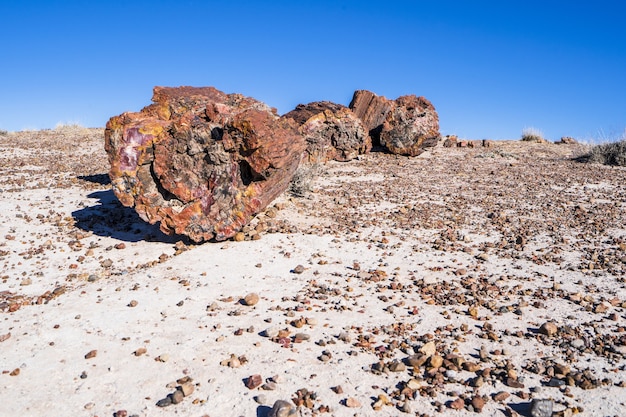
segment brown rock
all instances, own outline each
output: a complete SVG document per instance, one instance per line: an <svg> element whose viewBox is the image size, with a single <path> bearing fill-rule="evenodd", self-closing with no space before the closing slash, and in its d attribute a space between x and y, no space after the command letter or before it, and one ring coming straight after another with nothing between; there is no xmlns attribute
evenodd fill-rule
<svg viewBox="0 0 626 417"><path fill-rule="evenodd" d="M501 391L493 395L493 397L494 401L501 402L509 398L510 395L511 394L505 391Z"/></svg>
<svg viewBox="0 0 626 417"><path fill-rule="evenodd" d="M540 326L539 331L541 333L548 336L554 336L558 332L558 328L555 323L550 322L546 322Z"/></svg>
<svg viewBox="0 0 626 417"><path fill-rule="evenodd" d="M135 208L141 218L153 224L159 222L161 230L167 234L183 234L198 242L212 239L223 240L233 236L258 213L287 188L298 166L305 144L293 120L278 117L273 109L254 99L237 94L226 94L214 88L181 87L177 88L154 87L153 104L136 113L126 113L109 119L105 132L105 146L111 167L109 174L114 192L123 205Z"/></svg>
<svg viewBox="0 0 626 417"><path fill-rule="evenodd" d="M282 117L294 119L300 126L299 130L306 140L306 150L303 161L310 163L316 163L334 160L342 162L352 160L360 154L368 153L371 148L371 140L361 121L354 113L344 106L330 102L325 101L309 103L305 105L301 104Z"/></svg>
<svg viewBox="0 0 626 417"><path fill-rule="evenodd" d="M245 379L245 386L250 390L254 389L258 387L262 384L263 380L260 374L254 374Z"/></svg>
<svg viewBox="0 0 626 417"><path fill-rule="evenodd" d="M444 147L448 148L452 147L456 147L458 139L459 138L455 135L448 135L444 141L443 144Z"/></svg>
<svg viewBox="0 0 626 417"><path fill-rule="evenodd" d="M294 417L298 414L296 408L292 406L289 402L282 400L277 400L268 414L268 417Z"/></svg>
<svg viewBox="0 0 626 417"><path fill-rule="evenodd" d="M383 97L366 90L357 90L354 94L349 107L363 123L364 127L372 139L374 145L379 145L380 132L382 129L382 125L393 106L393 102Z"/></svg>
<svg viewBox="0 0 626 417"><path fill-rule="evenodd" d="M246 306L253 306L257 304L259 300L259 295L255 293L249 293L244 297L243 301Z"/></svg>
<svg viewBox="0 0 626 417"><path fill-rule="evenodd" d="M426 148L435 146L440 138L438 116L433 105L426 98L413 95L408 95L400 97L394 101L378 96L371 92L363 90L356 90L349 107L361 120L372 138L372 143L376 145L380 144L393 154L416 156L423 152Z"/></svg>
<svg viewBox="0 0 626 417"><path fill-rule="evenodd" d="M574 144L578 144L578 141L572 137L564 136L559 139L561 140L554 143L559 144L569 144L567 145Z"/></svg>
<svg viewBox="0 0 626 417"><path fill-rule="evenodd" d="M475 411L480 413L481 412L486 403L485 399L481 396L475 396L471 399L471 403Z"/></svg>
<svg viewBox="0 0 626 417"><path fill-rule="evenodd" d="M457 399L448 403L449 408L451 408L456 410L460 410L464 408L465 407L465 403L463 399L461 398L457 398Z"/></svg>
<svg viewBox="0 0 626 417"><path fill-rule="evenodd" d="M97 353L97 350L92 350L85 354L85 359L90 359L96 357Z"/></svg>
<svg viewBox="0 0 626 417"><path fill-rule="evenodd" d="M383 125L380 136L380 142L386 149L395 154L414 156L421 154L426 148L435 146L440 138L438 116L433 105L426 98L413 95L406 95L395 100L395 105L387 116Z"/></svg>
<svg viewBox="0 0 626 417"><path fill-rule="evenodd" d="M351 408L357 408L361 407L361 404L356 398L352 397L348 397L345 401L345 406Z"/></svg>

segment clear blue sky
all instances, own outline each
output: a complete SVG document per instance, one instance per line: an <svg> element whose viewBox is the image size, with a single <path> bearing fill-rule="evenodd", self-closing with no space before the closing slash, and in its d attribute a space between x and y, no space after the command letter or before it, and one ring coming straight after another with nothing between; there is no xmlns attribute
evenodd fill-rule
<svg viewBox="0 0 626 417"><path fill-rule="evenodd" d="M423 95L432 101L439 114L442 134L456 134L465 138L519 139L522 129L532 125L554 141L564 135L587 139L621 134L626 127L626 1L534 1L429 0L425 1L302 0L284 1L58 1L0 0L0 130L52 128L59 123L78 123L90 127L103 127L110 116L137 110L150 103L153 86L213 86L228 93L238 92L262 100L284 113L301 103L327 99L347 106L355 89L367 89L392 99L405 94Z"/></svg>

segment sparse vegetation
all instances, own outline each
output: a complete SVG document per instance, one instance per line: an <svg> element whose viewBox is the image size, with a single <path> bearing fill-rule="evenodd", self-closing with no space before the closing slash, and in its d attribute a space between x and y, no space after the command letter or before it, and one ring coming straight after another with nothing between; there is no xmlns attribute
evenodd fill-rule
<svg viewBox="0 0 626 417"><path fill-rule="evenodd" d="M8 135L8 131L1 129L0 130L0 136L4 136Z"/></svg>
<svg viewBox="0 0 626 417"><path fill-rule="evenodd" d="M626 166L626 139L623 139L617 142L607 143L592 146L587 156L586 154L584 158L588 162L595 163L599 163L607 165L620 166Z"/></svg>
<svg viewBox="0 0 626 417"><path fill-rule="evenodd" d="M535 128L531 127L523 128L521 141L533 142L537 142L541 143L546 141L543 136L543 132Z"/></svg>
<svg viewBox="0 0 626 417"><path fill-rule="evenodd" d="M72 133L82 133L88 129L86 128L81 125L77 123L67 123L69 124L61 123L57 123L54 129L56 132L69 134Z"/></svg>
<svg viewBox="0 0 626 417"><path fill-rule="evenodd" d="M313 181L322 171L321 165L316 163L311 165L305 164L301 164L298 168L291 182L288 190L290 194L296 197L304 197L307 193L311 191Z"/></svg>

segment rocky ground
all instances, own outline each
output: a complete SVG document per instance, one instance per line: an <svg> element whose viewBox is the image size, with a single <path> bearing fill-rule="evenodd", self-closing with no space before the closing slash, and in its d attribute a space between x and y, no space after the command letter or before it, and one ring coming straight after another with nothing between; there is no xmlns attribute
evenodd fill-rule
<svg viewBox="0 0 626 417"><path fill-rule="evenodd" d="M331 162L321 168L303 197L284 194L233 241L198 245L165 235L119 204L110 189L102 129L64 128L54 130L11 133L0 135L0 321L0 415L169 416L246 416L311 415L356 416L435 415L542 416L556 415L617 416L626 415L626 169L574 162L571 158L584 152L584 146L497 141L489 148L435 148L413 159L376 152L347 163Z"/></svg>

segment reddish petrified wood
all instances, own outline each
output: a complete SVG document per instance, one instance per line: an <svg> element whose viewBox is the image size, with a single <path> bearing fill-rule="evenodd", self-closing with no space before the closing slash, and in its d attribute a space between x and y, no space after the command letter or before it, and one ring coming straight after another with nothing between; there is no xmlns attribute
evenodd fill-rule
<svg viewBox="0 0 626 417"><path fill-rule="evenodd" d="M349 107L362 121L369 133L374 144L379 144L392 153L403 155L416 156L423 152L426 148L435 146L440 138L438 116L434 107L426 98L413 95L402 96L394 101L385 98L365 90L356 90Z"/></svg>
<svg viewBox="0 0 626 417"><path fill-rule="evenodd" d="M237 94L226 94L212 87L201 88L187 87L155 87L152 104L137 113L126 113L109 119L105 132L105 146L111 167L110 175L114 192L123 205L134 208L143 219L153 224L159 221L162 232L186 235L197 242L213 239L223 240L233 236L258 213L287 188L298 166L305 144L293 120L278 117L275 110L257 100Z"/></svg>
<svg viewBox="0 0 626 417"><path fill-rule="evenodd" d="M362 154L369 152L371 148L371 140L358 117L345 106L326 101L299 105L293 110L282 117L291 118L300 125L300 132L306 140L306 151L302 161L310 163L324 162L334 160L343 162L351 160Z"/></svg>

